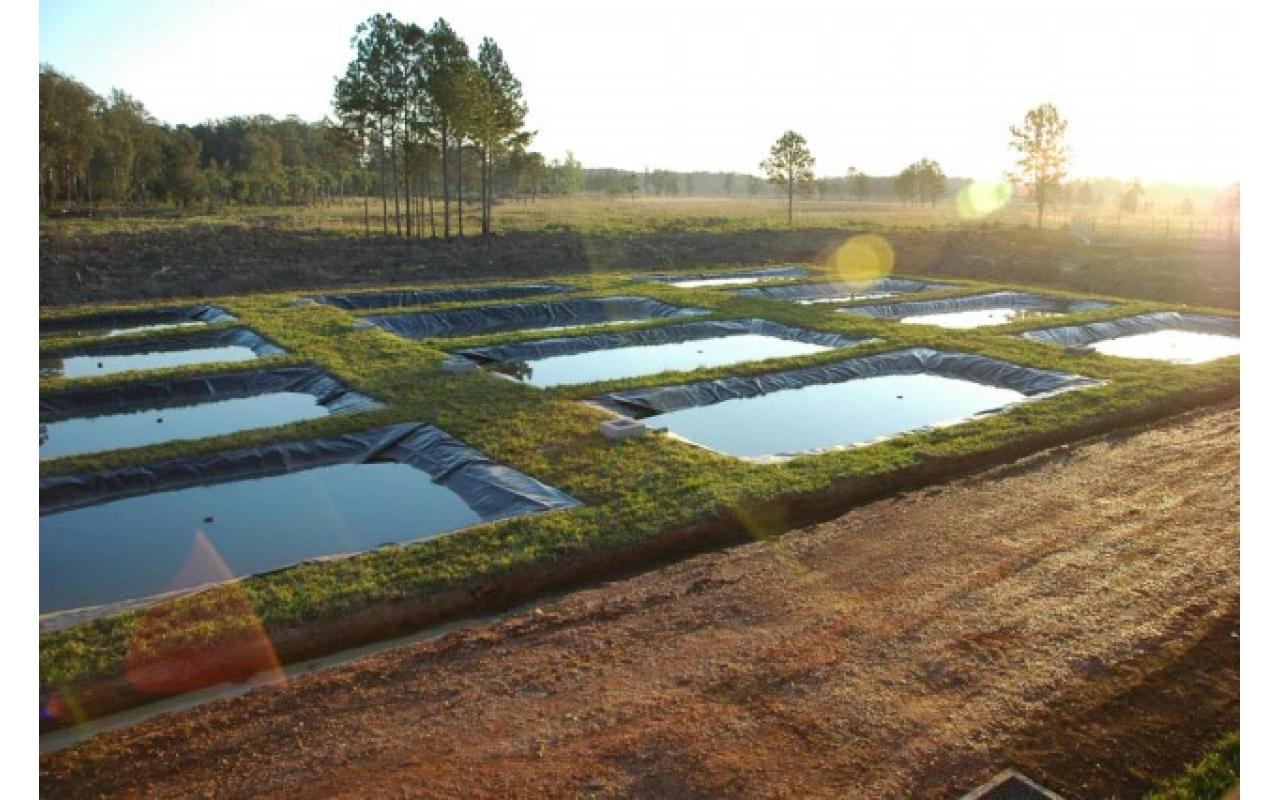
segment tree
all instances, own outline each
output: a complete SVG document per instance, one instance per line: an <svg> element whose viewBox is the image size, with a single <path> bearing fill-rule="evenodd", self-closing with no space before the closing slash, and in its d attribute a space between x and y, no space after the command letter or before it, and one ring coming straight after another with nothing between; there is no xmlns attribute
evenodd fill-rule
<svg viewBox="0 0 1280 800"><path fill-rule="evenodd" d="M1136 213L1139 209L1143 198L1145 194L1145 190L1138 179L1134 178L1125 188L1119 200L1119 206L1120 210L1129 213Z"/></svg>
<svg viewBox="0 0 1280 800"><path fill-rule="evenodd" d="M185 208L194 201L204 197L207 193L208 187L205 176L200 167L200 145L187 127L180 127L165 141L163 149L165 182L167 186L170 199Z"/></svg>
<svg viewBox="0 0 1280 800"><path fill-rule="evenodd" d="M788 130L773 145L767 158L759 166L771 183L786 187L788 200L788 225L794 225L794 197L797 189L804 191L811 187L814 180L813 166L815 162L804 137L794 131Z"/></svg>
<svg viewBox="0 0 1280 800"><path fill-rule="evenodd" d="M451 142L456 145L458 165L457 192L459 235L463 235L462 226L462 173L461 154L468 113L474 87L474 65L471 61L466 43L458 36L444 19L440 17L427 34L429 45L429 60L426 66L425 88L432 101L437 119L437 129L439 135L444 204L444 236L450 238L449 163L448 156Z"/></svg>
<svg viewBox="0 0 1280 800"><path fill-rule="evenodd" d="M1033 197L1037 207L1037 227L1043 227L1043 215L1046 205L1052 201L1055 191L1065 177L1069 151L1064 141L1067 125L1053 104L1043 104L1026 112L1022 127L1010 126L1010 148L1019 154L1016 175L1032 185Z"/></svg>
<svg viewBox="0 0 1280 800"><path fill-rule="evenodd" d="M931 207L936 205L936 201L945 192L946 184L946 177L937 162L927 158L923 158L911 167L915 170L915 186L918 199L921 203L928 202Z"/></svg>
<svg viewBox="0 0 1280 800"><path fill-rule="evenodd" d="M484 38L476 55L480 81L474 127L481 158L482 233L488 235L491 230L491 211L493 199L493 172L496 154L515 148L523 148L529 141L532 135L522 130L527 112L520 82L516 79L496 42L489 38Z"/></svg>
<svg viewBox="0 0 1280 800"><path fill-rule="evenodd" d="M92 199L92 187L89 181L89 167L98 139L99 127L95 112L100 106L99 97L82 84L59 73L48 65L41 65L39 79L39 153L42 205L48 205L57 200Z"/></svg>
<svg viewBox="0 0 1280 800"><path fill-rule="evenodd" d="M853 176L853 194L860 201L865 199L868 195L870 191L870 179L866 174L859 171Z"/></svg>

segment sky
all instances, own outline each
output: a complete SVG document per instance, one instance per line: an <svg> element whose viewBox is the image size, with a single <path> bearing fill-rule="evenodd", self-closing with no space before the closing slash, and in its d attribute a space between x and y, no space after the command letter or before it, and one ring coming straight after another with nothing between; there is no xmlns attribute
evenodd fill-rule
<svg viewBox="0 0 1280 800"><path fill-rule="evenodd" d="M333 82L351 58L350 39L359 21L382 10L426 27L443 15L474 49L484 35L495 38L524 87L536 149L551 158L571 151L588 167L756 172L771 143L787 128L807 137L820 175L839 175L852 166L874 175L892 174L921 157L935 158L949 175L995 180L1012 165L1007 129L1038 103L1053 102L1068 121L1072 176L1220 185L1239 180L1239 14L1234 2L995 2L991 0L863 2L573 2L566 0L401 2L250 0L40 0L40 59L104 94L115 86L129 92L165 123L190 124L226 116L262 113L316 120L330 113Z"/></svg>

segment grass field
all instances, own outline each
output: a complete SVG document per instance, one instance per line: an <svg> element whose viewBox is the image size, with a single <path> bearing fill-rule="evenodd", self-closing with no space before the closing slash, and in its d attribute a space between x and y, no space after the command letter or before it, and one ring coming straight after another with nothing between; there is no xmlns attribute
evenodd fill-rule
<svg viewBox="0 0 1280 800"><path fill-rule="evenodd" d="M572 232L587 235L628 235L667 232L721 232L788 229L785 200L717 197L639 197L635 198L563 197L529 200L508 199L494 207L494 233ZM358 236L364 235L364 202L358 198L308 206L193 208L184 213L172 212L142 213L104 207L94 218L47 215L41 224L46 234L74 236L95 233L167 230L177 226L228 224L329 232ZM1034 205L1018 201L985 215L965 214L951 198L932 206L871 200L800 200L794 227L896 230L951 230L1034 227L1036 222ZM1048 209L1043 226L1049 229L1069 228L1083 236L1109 240L1128 238L1183 240L1238 240L1239 221L1219 214L1123 213L1101 208ZM370 224L375 234L381 234L381 200L369 199ZM464 218L465 229L473 234L479 231L478 206L468 205ZM390 233L395 234L394 220L390 221Z"/></svg>
<svg viewBox="0 0 1280 800"><path fill-rule="evenodd" d="M569 493L585 504L579 509L487 525L411 546L384 548L347 559L304 565L182 599L145 612L129 612L41 636L41 689L72 701L83 686L120 677L131 663L222 647L253 628L271 635L326 626L365 610L462 586L641 544L671 530L717 518L736 519L751 535L769 537L792 525L774 498L809 496L841 483L886 479L911 466L976 457L1002 448L1101 427L1134 416L1237 394L1239 358L1188 367L1091 355L1074 357L1052 347L1001 335L1034 326L1122 316L1171 306L1127 299L1104 311L970 332L904 325L833 313L830 308L739 298L730 293L637 282L623 274L601 273L566 278L583 296L646 295L675 304L708 307L719 318L760 317L811 329L879 337L882 342L857 349L858 355L916 346L975 353L1020 364L1101 378L1107 385L1018 406L1002 414L943 429L902 436L875 445L795 459L782 465L752 465L657 436L617 445L607 444L595 430L604 415L574 401L624 386L685 383L734 374L757 373L849 357L839 352L542 391L481 374L444 374L445 348L545 337L538 333L409 342L377 330L358 330L353 315L325 306L291 307L297 292L219 297L215 300L247 326L287 349L290 355L252 365L317 364L353 388L388 403L385 410L212 438L52 460L41 464L41 475L66 475L208 453L246 445L311 438L402 421L429 421L494 458ZM941 295L983 292L998 285L968 281ZM205 366L146 373L149 379L214 371ZM82 385L143 379L127 374L76 382ZM67 387L67 380L42 380L42 393ZM103 310L105 306L57 309L57 314ZM45 339L41 351L63 347L67 340Z"/></svg>

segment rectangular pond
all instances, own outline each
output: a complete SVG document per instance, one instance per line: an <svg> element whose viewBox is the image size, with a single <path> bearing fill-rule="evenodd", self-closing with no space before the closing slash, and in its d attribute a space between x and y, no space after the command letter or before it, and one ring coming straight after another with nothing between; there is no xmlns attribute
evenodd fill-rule
<svg viewBox="0 0 1280 800"><path fill-rule="evenodd" d="M493 461L432 426L408 423L332 438L240 450L201 459L173 461L82 476L41 480L40 613L127 601L274 570L309 560L427 538L482 522L578 505L573 498Z"/></svg>
<svg viewBox="0 0 1280 800"><path fill-rule="evenodd" d="M234 321L235 317L223 309L208 304L183 307L127 310L97 314L48 318L40 320L40 336L113 336L222 323Z"/></svg>
<svg viewBox="0 0 1280 800"><path fill-rule="evenodd" d="M335 413L353 413L381 408L382 404L350 390L330 376L313 368L290 367L247 373L233 373L51 393L40 396L40 459L46 459L221 435L239 431L278 426Z"/></svg>
<svg viewBox="0 0 1280 800"><path fill-rule="evenodd" d="M503 285L442 289L405 290L362 292L334 295L318 295L311 298L317 302L348 310L394 308L449 303L512 299L542 295L560 294L573 291L572 287L556 284L526 284L522 285Z"/></svg>
<svg viewBox="0 0 1280 800"><path fill-rule="evenodd" d="M103 343L87 347L42 353L40 359L40 377L46 377L78 378L105 375L138 370L151 370L201 364L244 361L283 355L287 352L254 332L243 328L150 339Z"/></svg>
<svg viewBox="0 0 1280 800"><path fill-rule="evenodd" d="M1097 381L1084 377L1029 368L978 356L915 348L760 376L736 377L696 384L611 393L594 399L599 405L713 451L750 460L767 461L869 443L898 434L959 423L1019 403L1065 391L1099 385Z"/></svg>
<svg viewBox="0 0 1280 800"><path fill-rule="evenodd" d="M1020 334L1024 338L1065 347L1084 347L1106 355L1121 357L1158 360L1178 364L1196 364L1240 354L1239 319L1173 312L1156 312L1146 314L1086 324L1028 331Z"/></svg>
<svg viewBox="0 0 1280 800"><path fill-rule="evenodd" d="M562 330L589 326L698 316L710 313L707 309L678 307L645 297L606 297L528 304L488 306L441 311L369 316L362 318L367 323L408 339L460 337L530 330Z"/></svg>
<svg viewBox="0 0 1280 800"><path fill-rule="evenodd" d="M808 277L812 271L800 267L790 266L737 271L647 276L639 280L665 283L680 288L701 288L723 286L746 285L769 280L773 280Z"/></svg>
<svg viewBox="0 0 1280 800"><path fill-rule="evenodd" d="M864 281L825 282L761 287L740 290L734 293L741 297L774 299L806 305L851 302L859 300L875 299L913 293L954 289L954 285L926 282L901 278L882 278Z"/></svg>
<svg viewBox="0 0 1280 800"><path fill-rule="evenodd" d="M868 340L795 328L760 319L740 320L692 322L615 334L543 340L460 350L457 356L496 370L534 386L549 387L628 378L676 370L684 371L768 359L809 354L858 344Z"/></svg>
<svg viewBox="0 0 1280 800"><path fill-rule="evenodd" d="M1087 300L1065 300L1018 292L995 292L970 296L861 306L837 309L841 313L846 313L913 324L922 324L957 329L965 329L1004 324L1021 320L1100 310L1112 307L1110 303Z"/></svg>

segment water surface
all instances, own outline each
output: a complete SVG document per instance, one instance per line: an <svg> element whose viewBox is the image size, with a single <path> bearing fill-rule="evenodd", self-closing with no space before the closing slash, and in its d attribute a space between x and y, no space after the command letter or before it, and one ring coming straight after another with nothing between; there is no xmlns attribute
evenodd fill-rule
<svg viewBox="0 0 1280 800"><path fill-rule="evenodd" d="M682 288L696 288L718 286L743 285L756 283L766 280L776 279L780 276L771 275L767 276L735 277L710 278L682 280L669 283L672 286Z"/></svg>
<svg viewBox="0 0 1280 800"><path fill-rule="evenodd" d="M50 515L40 522L40 613L135 598L272 569L322 555L363 551L388 542L405 542L480 522L480 516L452 491L433 482L427 473L399 463L324 466L291 474L149 494Z"/></svg>
<svg viewBox="0 0 1280 800"><path fill-rule="evenodd" d="M276 426L324 416L329 412L312 394L296 392L275 392L248 397L219 400L168 408L148 408L135 411L69 419L40 425L40 455L42 459L148 445L177 440L202 438L245 430Z"/></svg>
<svg viewBox="0 0 1280 800"><path fill-rule="evenodd" d="M58 356L41 360L40 377L55 377L76 378L111 374L136 370L148 370L209 363L248 361L258 358L253 349L243 346L231 345L110 355L84 355Z"/></svg>
<svg viewBox="0 0 1280 800"><path fill-rule="evenodd" d="M643 423L652 428L665 428L683 438L722 453L742 457L761 457L866 443L884 437L925 427L942 425L1026 399L1019 391L929 374L911 374L856 379L840 383L816 385L681 410L646 418Z"/></svg>
<svg viewBox="0 0 1280 800"><path fill-rule="evenodd" d="M1102 340L1091 345L1095 351L1107 355L1131 358L1153 359L1182 364L1199 364L1240 353L1240 338L1216 334L1169 329Z"/></svg>
<svg viewBox="0 0 1280 800"><path fill-rule="evenodd" d="M1037 309L1010 307L999 307L985 309L914 315L901 318L901 322L909 324L922 324L957 329L964 329L1003 324L1022 320L1061 316L1060 312Z"/></svg>
<svg viewBox="0 0 1280 800"><path fill-rule="evenodd" d="M684 371L756 360L802 355L830 350L829 346L793 341L779 337L756 334L740 334L674 343L630 346L536 359L500 366L500 370L536 386L543 387L577 384L641 376L672 370Z"/></svg>
<svg viewBox="0 0 1280 800"><path fill-rule="evenodd" d="M801 305L834 304L863 300L882 299L900 296L904 292L868 292L866 293L848 294L814 298L798 299L793 301Z"/></svg>

